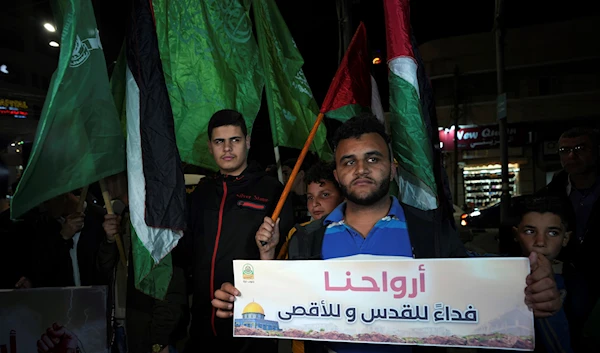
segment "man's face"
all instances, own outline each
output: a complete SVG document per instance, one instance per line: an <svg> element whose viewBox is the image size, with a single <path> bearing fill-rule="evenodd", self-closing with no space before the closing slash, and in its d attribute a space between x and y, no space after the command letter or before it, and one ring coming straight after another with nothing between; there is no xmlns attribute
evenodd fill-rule
<svg viewBox="0 0 600 353"><path fill-rule="evenodd" d="M393 171L387 145L382 137L376 133L366 133L357 138L351 138L340 141L335 152L336 166L334 174L341 187L342 193L349 201L359 205L367 206L372 205L388 195L390 183L393 177Z"/></svg>
<svg viewBox="0 0 600 353"><path fill-rule="evenodd" d="M596 167L598 155L597 147L594 147L591 139L587 136L579 136L581 137L567 138L561 138L559 141L559 153L561 164L564 169L567 173L576 175L588 173Z"/></svg>
<svg viewBox="0 0 600 353"><path fill-rule="evenodd" d="M560 216L553 213L549 213L528 212L522 219L519 225L513 229L516 235L516 239L520 245L524 255L528 256L531 252L535 252L542 254L550 260L555 259L558 255L563 247L567 245L570 236L570 232L566 232L565 227L561 220Z"/></svg>
<svg viewBox="0 0 600 353"><path fill-rule="evenodd" d="M299 171L292 185L292 190L296 190L298 187L304 183L304 171ZM282 173L284 185L287 184L288 180L289 180L292 173L293 169L288 166L283 166L282 169Z"/></svg>
<svg viewBox="0 0 600 353"><path fill-rule="evenodd" d="M335 185L330 180L323 180L319 183L313 182L307 186L307 208L310 214L314 219L319 220L324 216L332 212L339 204L343 202L343 196Z"/></svg>
<svg viewBox="0 0 600 353"><path fill-rule="evenodd" d="M247 154L250 147L250 139L245 137L240 126L229 125L217 127L213 129L211 138L208 144L210 152L213 156L215 161L220 169L221 173L231 175L240 175L247 166Z"/></svg>

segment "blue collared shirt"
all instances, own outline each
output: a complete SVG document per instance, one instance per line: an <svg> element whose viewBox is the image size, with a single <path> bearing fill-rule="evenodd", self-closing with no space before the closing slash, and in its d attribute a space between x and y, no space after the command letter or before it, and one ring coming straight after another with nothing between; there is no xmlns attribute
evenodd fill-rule
<svg viewBox="0 0 600 353"><path fill-rule="evenodd" d="M325 219L324 223L327 227L323 240L322 255L324 260L364 254L382 256L414 257L406 223L404 211L396 197L392 196L392 203L388 215L379 220L365 237L344 222L344 215L346 207L346 202L341 204ZM337 353L408 353L412 351L411 347L395 345L380 345L330 342L327 346Z"/></svg>
<svg viewBox="0 0 600 353"><path fill-rule="evenodd" d="M324 223L327 227L324 237L322 251L323 259L329 259L364 254L383 256L394 256L413 257L413 253L407 227L404 211L397 198L392 196L392 203L388 215L377 222L365 238L363 236L344 221L344 214L346 206L345 202L341 204L325 219Z"/></svg>

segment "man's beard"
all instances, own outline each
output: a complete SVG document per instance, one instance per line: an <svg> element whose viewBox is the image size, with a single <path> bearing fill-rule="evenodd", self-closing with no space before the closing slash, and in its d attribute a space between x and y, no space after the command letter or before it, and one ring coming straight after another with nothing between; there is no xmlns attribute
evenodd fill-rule
<svg viewBox="0 0 600 353"><path fill-rule="evenodd" d="M362 206L370 206L376 203L388 195L390 186L390 180L389 175L380 181L373 180L379 187L374 191L365 196L361 197L353 193L349 192L348 188L344 185L340 185L342 193L347 200L355 204Z"/></svg>

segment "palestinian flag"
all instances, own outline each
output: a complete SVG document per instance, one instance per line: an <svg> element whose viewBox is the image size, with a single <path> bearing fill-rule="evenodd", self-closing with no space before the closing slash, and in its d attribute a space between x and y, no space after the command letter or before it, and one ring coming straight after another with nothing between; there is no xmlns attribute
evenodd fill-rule
<svg viewBox="0 0 600 353"><path fill-rule="evenodd" d="M371 75L370 69L371 65L371 55L368 48L367 35L364 23L361 22L351 41L333 80L323 103L320 112L329 118L335 119L343 122L363 112L370 110L384 123L383 112L375 80Z"/></svg>
<svg viewBox="0 0 600 353"><path fill-rule="evenodd" d="M420 89L418 77L418 66L415 58L413 45L411 41L409 0L384 0L384 10L385 14L390 95L390 123L392 139L392 148L399 165L399 183L400 193L399 197L403 203L425 210L432 210L438 208L438 198L433 159L433 143L424 118L421 104Z"/></svg>
<svg viewBox="0 0 600 353"><path fill-rule="evenodd" d="M134 0L131 20L126 39L126 56L127 60L126 75L127 165L129 188L129 201L132 230L132 245L135 288L155 298L164 299L172 276L172 263L170 253L177 244L185 227L185 214L186 196L184 175L175 137L174 121L160 58L152 10L148 0Z"/></svg>

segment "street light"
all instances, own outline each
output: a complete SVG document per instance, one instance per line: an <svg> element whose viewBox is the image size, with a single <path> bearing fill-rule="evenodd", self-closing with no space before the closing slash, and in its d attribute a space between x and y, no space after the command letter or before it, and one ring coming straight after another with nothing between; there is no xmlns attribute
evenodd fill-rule
<svg viewBox="0 0 600 353"><path fill-rule="evenodd" d="M51 47L59 47L59 43L58 43L55 41L50 41L49 44Z"/></svg>
<svg viewBox="0 0 600 353"><path fill-rule="evenodd" d="M50 32L55 32L56 30L56 29L53 25L49 23L45 23L44 26L45 29Z"/></svg>

